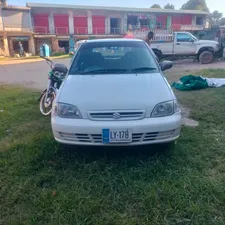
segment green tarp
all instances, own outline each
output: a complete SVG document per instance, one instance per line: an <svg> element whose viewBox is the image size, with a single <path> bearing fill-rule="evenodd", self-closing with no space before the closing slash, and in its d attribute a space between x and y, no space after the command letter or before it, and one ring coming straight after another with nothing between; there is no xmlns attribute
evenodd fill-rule
<svg viewBox="0 0 225 225"><path fill-rule="evenodd" d="M180 78L180 81L182 82L174 82L171 86L179 90L198 90L208 88L208 82L207 84L206 80L199 76L188 75Z"/></svg>

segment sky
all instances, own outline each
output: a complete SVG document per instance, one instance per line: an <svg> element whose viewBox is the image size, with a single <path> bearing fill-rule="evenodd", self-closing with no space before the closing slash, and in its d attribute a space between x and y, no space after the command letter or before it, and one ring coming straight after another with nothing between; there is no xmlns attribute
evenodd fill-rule
<svg viewBox="0 0 225 225"><path fill-rule="evenodd" d="M81 0L8 0L8 4L13 5L25 5L27 1L28 2L48 3L61 4L66 4L87 5L108 6L115 6L134 7L147 8L156 3L161 5L163 7L166 3L171 3L175 5L177 9L179 9L183 3L187 2L187 0L159 0L155 1L149 0L101 0L87 0L89 1ZM211 12L215 10L217 10L223 13L225 18L225 0L206 0L208 6Z"/></svg>

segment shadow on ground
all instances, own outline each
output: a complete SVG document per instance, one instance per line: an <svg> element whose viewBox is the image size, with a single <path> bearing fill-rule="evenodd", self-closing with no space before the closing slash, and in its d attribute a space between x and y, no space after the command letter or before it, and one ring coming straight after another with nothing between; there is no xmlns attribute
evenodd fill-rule
<svg viewBox="0 0 225 225"><path fill-rule="evenodd" d="M173 144L162 144L158 145L148 145L144 146L126 147L94 147L63 145L59 145L57 153L60 158L64 158L65 160L69 159L71 160L79 158L80 161L84 160L93 161L98 160L103 157L106 161L111 162L116 161L118 160L123 161L123 159L134 158L137 160L145 161L145 159L149 159L151 157L169 156L171 155L174 147Z"/></svg>

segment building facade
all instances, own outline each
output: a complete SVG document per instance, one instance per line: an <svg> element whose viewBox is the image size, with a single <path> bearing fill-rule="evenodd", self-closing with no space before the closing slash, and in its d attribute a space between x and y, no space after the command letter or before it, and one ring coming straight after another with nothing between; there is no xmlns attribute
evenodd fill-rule
<svg viewBox="0 0 225 225"><path fill-rule="evenodd" d="M69 48L69 38L73 37L77 40L95 38L123 37L127 30L128 25L132 25L133 30L141 32L152 29L165 29L190 31L199 30L203 30L205 26L207 13L202 11L182 10L172 10L145 8L131 8L111 7L85 6L52 4L28 3L27 7L31 8L31 15L36 47L37 52L42 44L46 43L50 45L53 51L58 51L60 47Z"/></svg>
<svg viewBox="0 0 225 225"><path fill-rule="evenodd" d="M133 30L137 33L141 33L150 30L158 29L191 31L204 30L206 23L206 17L208 13L194 10L177 10L163 9L141 8L104 7L96 6L85 6L71 5L53 4L27 3L27 7L18 7L8 6L4 3L0 3L0 56L12 56L18 53L19 49L18 44L20 41L23 45L24 51L33 54L39 54L40 47L44 44L48 44L53 52L58 52L62 48L69 52L69 40L73 39L78 40L100 38L123 37L127 31L129 25L131 25Z"/></svg>
<svg viewBox="0 0 225 225"><path fill-rule="evenodd" d="M19 53L19 42L21 42L26 53L30 53L35 54L35 50L33 32L33 26L32 28L30 9L27 7L18 7L6 6L5 4L1 4L0 7L0 55L3 56L14 56L14 55Z"/></svg>

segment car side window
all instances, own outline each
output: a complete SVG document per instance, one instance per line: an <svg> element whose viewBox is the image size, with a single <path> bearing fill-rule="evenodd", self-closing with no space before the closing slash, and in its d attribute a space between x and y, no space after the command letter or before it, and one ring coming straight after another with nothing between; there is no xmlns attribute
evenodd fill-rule
<svg viewBox="0 0 225 225"><path fill-rule="evenodd" d="M177 33L177 42L190 42L192 39L190 35L183 33Z"/></svg>

